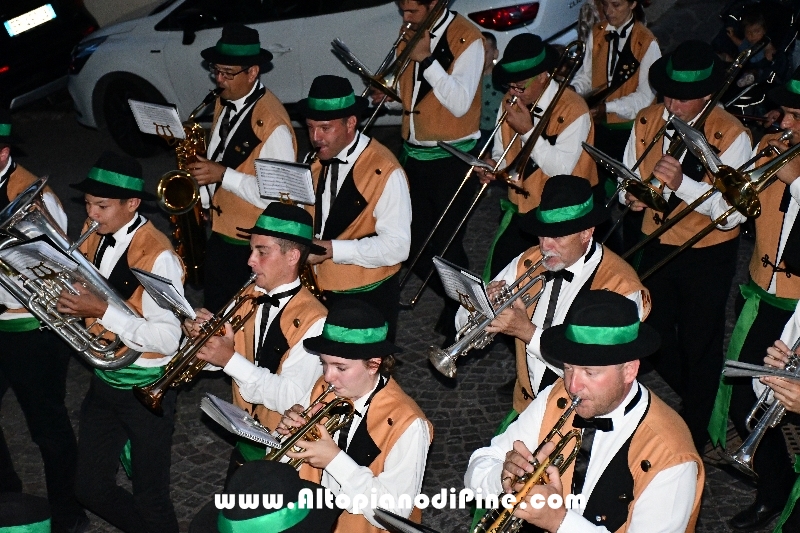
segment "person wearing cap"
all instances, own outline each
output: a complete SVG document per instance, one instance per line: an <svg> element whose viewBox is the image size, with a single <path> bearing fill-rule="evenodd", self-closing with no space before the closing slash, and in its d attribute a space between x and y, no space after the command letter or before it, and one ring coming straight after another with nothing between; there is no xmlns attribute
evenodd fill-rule
<svg viewBox="0 0 800 533"><path fill-rule="evenodd" d="M394 340L399 310L400 291L398 278L402 261L408 258L411 236L412 211L408 182L400 164L391 152L376 140L365 135L357 129L358 119L367 106L367 99L356 95L348 79L324 74L313 81L308 97L297 103L298 110L305 117L311 143L317 152L317 158L311 168L317 204L308 207L314 218L314 243L324 249L322 253L313 251L309 258L326 306L330 307L341 300L360 299L377 307L389 322L389 339Z"/></svg>
<svg viewBox="0 0 800 533"><path fill-rule="evenodd" d="M577 176L557 175L549 179L544 185L541 204L525 215L522 220L524 230L539 239L539 245L530 248L512 260L494 279L486 289L492 302L504 286L510 285L531 267L541 261L541 265L532 272L534 276L544 274L546 278L541 296L535 303L526 309L521 298L497 316L487 328L487 332L506 334L516 339L516 363L517 373L513 396L513 410L500 427L505 426L548 386L555 382L562 374L560 369L544 360L541 348L541 337L547 329L562 323L579 295L586 291L604 289L618 293L635 303L639 318L644 320L650 311L649 292L643 287L634 270L618 256L594 240L594 227L609 218L609 211L593 194L588 181ZM462 328L468 319L468 311L462 307L456 317L456 328ZM534 296L542 285L537 283L528 293Z"/></svg>
<svg viewBox="0 0 800 533"><path fill-rule="evenodd" d="M766 347L779 337L791 346L796 336L781 336L783 325L790 321L800 298L800 262L791 260L800 253L800 230L795 229L800 202L800 166L795 159L777 173L778 180L760 193L761 215L755 219L755 245L749 264L750 280L741 286L736 303L738 317L725 358L760 365ZM760 527L778 514L791 489L795 477L788 459L783 432L779 427L767 430L753 458L758 478L756 499L752 505L732 518L729 523L735 529L741 530ZM709 430L713 445L725 446L729 416L742 440L747 438L746 418L761 392L754 394L750 378L725 378L720 381ZM800 81L789 82L770 91L770 99L782 107L783 115L780 125L783 130L792 133L787 145L795 146L800 140ZM753 157L771 144L785 152L787 143L777 141L781 133L765 135L754 149ZM768 156L759 158L754 164L759 167L776 157L773 151ZM800 68L793 74L793 80L800 80Z"/></svg>
<svg viewBox="0 0 800 533"><path fill-rule="evenodd" d="M662 336L662 348L654 358L653 366L684 402L683 414L699 451L703 450L708 439L708 427L723 361L722 347L725 322L725 306L736 265L739 228L745 217L737 211L718 224L709 234L650 276L645 283L651 294L653 310L647 320ZM722 86L725 75L722 63L707 43L689 40L680 44L674 52L659 59L651 67L649 75L651 85L664 98L664 102L646 108L638 114L625 151L624 165L632 169L671 113L690 125L701 113L705 105ZM672 214L682 209L712 187L712 177L698 159L688 153L679 161L666 153L676 132L668 127L667 134L641 162L635 173L644 178L654 175ZM720 193L708 199L644 249L638 264L638 272L645 272L701 231L730 207ZM715 105L703 124L702 133L725 165L736 169L746 162L752 150L749 133L736 118ZM648 236L658 228L666 214L654 211L623 190L619 201L630 204L633 211L644 211L641 232Z"/></svg>
<svg viewBox="0 0 800 533"><path fill-rule="evenodd" d="M133 396L131 387L149 385L163 374L164 368L178 348L181 335L179 319L169 310L163 309L146 293L131 269L138 268L167 279L182 295L184 269L168 238L138 212L142 200L153 200L154 196L146 191L141 166L135 159L105 151L84 180L70 186L83 192L88 219L99 223L96 233L89 236L79 248L139 317L132 316L76 285L77 295L63 290L57 304L57 310L62 313L94 319L103 327L115 334L130 348L143 353L130 366L116 370L95 370L80 413L76 494L86 508L125 532L160 531L178 531L178 525L169 491L171 448L176 398L175 390L166 391L162 401L163 417L154 414ZM116 475L123 450L126 463L130 460L133 494L116 484Z"/></svg>
<svg viewBox="0 0 800 533"><path fill-rule="evenodd" d="M233 403L248 412L263 425L273 429L278 425L285 410L302 401L322 373L320 358L304 349L302 340L321 334L327 310L300 282L299 271L310 251L322 252L312 241L312 218L302 207L277 203L270 203L251 228L238 228L242 233L250 235L251 254L248 263L256 277L254 284L243 294L256 298L243 306L237 314L242 317L252 311L251 316L234 336L230 323L225 325L224 336L212 336L199 351L197 357L214 365L233 378ZM247 461L264 458L265 448L242 438L237 443L231 459L231 469ZM195 321L186 320L185 325L193 337L201 333L200 326L214 316L207 309L199 309Z"/></svg>
<svg viewBox="0 0 800 533"><path fill-rule="evenodd" d="M255 175L255 160L261 158L295 161L297 154L296 140L288 113L274 94L264 87L259 78L269 65L273 55L261 47L258 31L236 22L223 26L221 37L215 46L202 50L201 55L206 62L218 88L222 90L216 102L207 155L188 165L188 170L201 186L201 195L204 207L211 208L212 232L206 248L204 296L205 307L216 311L244 284L250 273L246 263L250 252L247 239L237 233L237 227L251 227L269 202L260 196Z"/></svg>
<svg viewBox="0 0 800 533"><path fill-rule="evenodd" d="M0 342L4 348L0 353L0 373L14 392L24 414L32 439L38 446L43 460L48 499L52 509L54 530L60 531L87 526L89 520L74 496L74 484L77 456L77 443L65 404L67 369L72 350L60 337L48 329L40 329L41 323L4 288L0 287L0 304L5 310L0 316ZM0 209L5 208L30 186L37 182L37 177L16 162L11 151L20 142L13 133L10 114L5 110L0 110ZM9 454L0 452L0 492L21 490L22 484L15 471ZM49 186L43 188L43 203L61 230L67 230L67 216L58 198ZM5 441L0 433L0 447L5 449ZM5 389L1 387L0 398Z"/></svg>
<svg viewBox="0 0 800 533"><path fill-rule="evenodd" d="M624 531L628 533L693 532L698 516L704 481L704 467L685 424L675 412L637 380L641 360L656 352L660 338L653 328L641 323L634 303L615 292L591 290L577 297L566 321L543 332L541 342L543 354L551 363L563 368L564 376L542 392L505 432L493 438L490 445L472 453L464 481L466 487L488 494L505 493L521 489L516 478L532 470L532 453L555 425L572 399L580 398L580 402L561 428L562 435L576 428L581 433L582 442L576 458L560 476L556 467L548 467L549 483L532 487L525 501L526 507L517 511L515 515L549 532ZM553 493L565 498L568 494L584 496L584 506L570 509L546 505L537 510L532 504L532 496L548 498ZM536 458L541 461L553 450L557 437ZM572 440L564 451L565 457L575 445Z"/></svg>
<svg viewBox="0 0 800 533"><path fill-rule="evenodd" d="M323 367L323 375L310 392L309 398L315 399L323 394L329 383L336 389L323 398L328 402L336 396L353 400L355 413L352 423L331 435L320 425L321 438L313 443L302 439L296 444L305 451L287 453L288 457L305 459L300 471L301 478L322 484L336 495L345 494L352 499L363 494L367 499L389 495L398 506L391 510L420 523L421 511L405 505L399 497L404 496L409 504L420 493L427 456L434 429L416 404L389 375L394 362L393 355L401 350L386 339L388 325L375 307L358 300L340 302L331 308L321 335L304 341L306 349L319 354ZM355 514L352 506L342 513L333 531L340 533L376 533L382 529L369 505ZM306 422L300 415L304 407L296 405L286 412L278 431L285 436L290 428L300 427Z"/></svg>
<svg viewBox="0 0 800 533"><path fill-rule="evenodd" d="M581 142L594 143L594 130L587 106L581 97L571 91L565 91L556 103L552 101L559 85L548 77L559 61L559 53L550 45L545 43L536 35L524 33L512 38L505 50L503 57L493 69L493 81L509 88L498 116L504 112L508 115L495 137L492 154L486 161L493 166L502 158L505 147L511 146L499 168L506 168L519 154L540 119L533 120L528 109L534 104L543 111L553 104L553 113L541 137L536 141L520 185L528 194L527 198L517 190L509 188L508 199L501 199L502 217L484 268L483 277L487 282L499 273L512 259L537 242L535 237L522 230L522 217L540 204L543 188L550 176L569 174L583 177L592 186L598 185L595 161L582 148ZM492 173L479 171L483 182L496 179ZM513 97L517 98L515 105L510 103ZM512 142L514 134L519 136Z"/></svg>

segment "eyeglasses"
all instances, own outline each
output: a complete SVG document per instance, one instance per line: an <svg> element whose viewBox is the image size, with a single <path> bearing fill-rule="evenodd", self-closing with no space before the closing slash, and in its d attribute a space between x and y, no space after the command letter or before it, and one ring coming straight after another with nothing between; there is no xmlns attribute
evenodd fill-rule
<svg viewBox="0 0 800 533"><path fill-rule="evenodd" d="M246 72L252 67L247 67L237 72L230 72L221 70L215 65L209 65L209 71L212 77L220 76L224 79L229 81L234 79L238 75L244 72Z"/></svg>
<svg viewBox="0 0 800 533"><path fill-rule="evenodd" d="M507 91L512 91L521 94L526 90L529 84L526 84L521 86L517 85L509 84L505 86L505 87Z"/></svg>

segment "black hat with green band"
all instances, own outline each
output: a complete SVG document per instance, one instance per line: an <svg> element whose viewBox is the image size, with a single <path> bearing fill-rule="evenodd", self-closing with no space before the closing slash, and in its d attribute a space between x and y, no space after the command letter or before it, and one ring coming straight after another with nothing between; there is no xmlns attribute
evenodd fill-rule
<svg viewBox="0 0 800 533"><path fill-rule="evenodd" d="M327 251L323 247L313 244L313 219L307 211L299 206L277 202L272 202L264 210L255 223L253 227L248 229L237 227L238 231L249 235L256 234L269 236L293 241L311 248L311 254L322 255Z"/></svg>
<svg viewBox="0 0 800 533"><path fill-rule="evenodd" d="M50 506L45 498L22 493L1 493L0 498L0 530L4 533L51 533L51 521Z"/></svg>
<svg viewBox="0 0 800 533"><path fill-rule="evenodd" d="M398 353L403 350L386 340L388 331L388 324L378 309L363 301L354 299L347 299L338 302L330 307L321 336L309 338L304 341L304 346L307 350L321 354L356 360L366 360L374 358L380 358Z"/></svg>
<svg viewBox="0 0 800 533"><path fill-rule="evenodd" d="M558 63L559 53L550 45L543 42L539 36L527 33L523 33L515 36L511 39L505 49L502 59L493 67L492 76L493 83L497 85L506 85L510 83L529 79L543 72L550 71Z"/></svg>
<svg viewBox="0 0 800 533"><path fill-rule="evenodd" d="M540 345L542 354L547 361L557 367L563 368L564 364L583 366L606 366L619 364L648 357L657 351L660 345L660 337L653 327L640 322L637 305L626 297L608 290L590 290L577 296L571 306L564 323L547 329L542 332Z"/></svg>
<svg viewBox="0 0 800 533"><path fill-rule="evenodd" d="M538 237L561 237L577 233L592 228L605 221L610 217L610 213L603 203L595 200L591 186L587 180L578 176L566 175L555 175L546 181L543 190L540 205L524 215L521 221L523 231Z"/></svg>
<svg viewBox="0 0 800 533"><path fill-rule="evenodd" d="M297 108L300 114L309 120L325 121L354 116L359 118L361 114L368 106L368 100L354 93L353 87L348 79L332 75L321 75L314 79L310 88L308 97L297 102Z"/></svg>
<svg viewBox="0 0 800 533"><path fill-rule="evenodd" d="M215 46L201 51L201 56L210 63L217 65L244 66L258 65L262 70L267 66L273 57L271 53L261 47L258 31L239 23L231 23L225 25L222 30L222 34Z"/></svg>
<svg viewBox="0 0 800 533"><path fill-rule="evenodd" d="M800 67L798 67L787 82L771 90L768 95L771 100L777 105L795 109L800 109Z"/></svg>
<svg viewBox="0 0 800 533"><path fill-rule="evenodd" d="M326 490L321 485L300 479L298 472L287 464L274 461L255 460L244 464L232 474L224 494L235 498L235 503L231 509L218 510L212 501L201 509L192 521L189 528L189 533L329 533L341 512L334 504L333 510L323 504L321 509L317 508L317 489ZM258 498L258 505L253 508L243 509L239 504L239 494ZM309 491L314 503L313 508L299 505L302 490ZM266 495L272 496L272 503L281 498L281 508L265 508L262 498Z"/></svg>
<svg viewBox="0 0 800 533"><path fill-rule="evenodd" d="M723 85L725 73L722 62L709 44L698 40L689 40L682 43L670 54L663 56L654 62L649 71L649 80L652 87L662 96L674 99L687 100L702 98L716 92Z"/></svg>
<svg viewBox="0 0 800 533"><path fill-rule="evenodd" d="M137 198L144 200L156 200L155 195L145 191L145 182L142 176L142 168L140 164L135 158L111 152L104 152L89 172L86 179L76 184L69 185L73 188L100 198L124 199Z"/></svg>
<svg viewBox="0 0 800 533"><path fill-rule="evenodd" d="M15 142L15 140L11 133L12 127L10 113L5 109L0 109L0 144L11 144Z"/></svg>

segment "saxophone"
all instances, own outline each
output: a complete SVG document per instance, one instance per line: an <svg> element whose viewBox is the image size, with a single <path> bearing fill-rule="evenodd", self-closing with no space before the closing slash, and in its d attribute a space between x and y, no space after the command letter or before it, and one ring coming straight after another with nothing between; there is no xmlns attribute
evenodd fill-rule
<svg viewBox="0 0 800 533"><path fill-rule="evenodd" d="M197 155L205 156L207 147L206 140L206 133L202 126L195 121L195 116L218 96L222 89L218 88L209 93L203 101L192 112L184 125L184 139L168 138L168 141L175 142L177 168L162 175L157 186L157 195L159 206L170 215L170 220L174 228L173 237L176 243L176 252L182 259L186 268L187 281L195 285L203 285L203 270L206 248L206 238L205 219L203 215L198 184L187 170L188 165L195 161Z"/></svg>

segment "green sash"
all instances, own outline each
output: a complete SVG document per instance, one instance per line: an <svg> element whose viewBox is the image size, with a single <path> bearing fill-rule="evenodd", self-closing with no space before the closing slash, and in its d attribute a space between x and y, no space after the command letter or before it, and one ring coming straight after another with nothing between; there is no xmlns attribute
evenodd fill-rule
<svg viewBox="0 0 800 533"><path fill-rule="evenodd" d="M129 390L136 386L145 386L151 384L162 376L164 371L164 366L154 367L141 367L134 364L129 365L129 366L115 370L107 370L94 369L95 375L111 387L118 389Z"/></svg>
<svg viewBox="0 0 800 533"><path fill-rule="evenodd" d="M257 444L249 440L241 439L236 442L235 447L240 453L246 462L263 459L267 453L267 446L262 444Z"/></svg>
<svg viewBox="0 0 800 533"><path fill-rule="evenodd" d="M0 320L0 331L13 333L18 332L25 332L39 329L40 323L34 316L21 318L4 320Z"/></svg>
<svg viewBox="0 0 800 533"><path fill-rule="evenodd" d="M373 290L379 286L392 276L388 276L388 277L373 283L360 287L345 290L337 291L330 291L338 294L354 294L368 292Z"/></svg>
<svg viewBox="0 0 800 533"><path fill-rule="evenodd" d="M497 243L510 224L513 217L519 210L517 205L503 197L500 201L500 207L503 215L498 228L489 249L485 266L482 274L482 278L485 283L489 283L491 280L492 261L495 247Z"/></svg>
<svg viewBox="0 0 800 533"><path fill-rule="evenodd" d="M400 156L399 161L404 166L408 158L424 161L443 159L449 157L453 157L451 153L438 146L422 146L412 145L408 142L404 142ZM477 139L468 139L450 143L454 147L463 152L468 152L474 148L477 143Z"/></svg>

